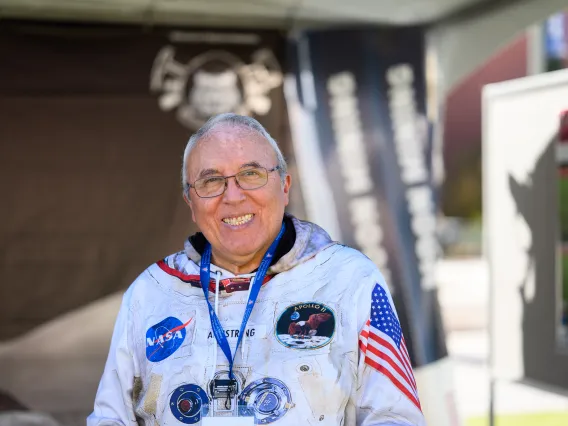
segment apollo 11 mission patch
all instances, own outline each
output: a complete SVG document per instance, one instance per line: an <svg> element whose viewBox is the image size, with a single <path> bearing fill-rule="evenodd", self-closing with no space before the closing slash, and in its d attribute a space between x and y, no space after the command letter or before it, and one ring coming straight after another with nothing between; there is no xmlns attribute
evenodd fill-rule
<svg viewBox="0 0 568 426"><path fill-rule="evenodd" d="M312 302L298 303L287 307L277 320L275 332L278 341L286 347L294 349L305 350L311 350L320 348L329 344L334 336L336 324L335 315L332 309L322 303Z"/></svg>

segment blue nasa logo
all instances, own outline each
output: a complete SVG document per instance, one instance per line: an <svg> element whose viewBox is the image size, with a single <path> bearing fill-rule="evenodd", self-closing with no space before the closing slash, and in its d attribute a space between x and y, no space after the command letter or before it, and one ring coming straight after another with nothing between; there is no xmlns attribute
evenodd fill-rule
<svg viewBox="0 0 568 426"><path fill-rule="evenodd" d="M192 318L184 324L178 319L174 317L169 317L147 329L146 338L146 356L149 361L154 362L158 362L167 358L175 352L183 343L186 336L186 327L191 323Z"/></svg>

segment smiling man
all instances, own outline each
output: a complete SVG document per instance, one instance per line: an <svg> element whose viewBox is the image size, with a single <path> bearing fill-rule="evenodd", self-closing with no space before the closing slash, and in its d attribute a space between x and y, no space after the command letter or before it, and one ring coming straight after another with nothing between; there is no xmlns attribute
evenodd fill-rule
<svg viewBox="0 0 568 426"><path fill-rule="evenodd" d="M184 153L182 171L183 195L201 232L186 239L184 250L169 256L146 269L127 290L116 323L107 362L88 425L114 424L177 425L185 424L222 425L346 425L421 426L425 424L405 342L388 287L376 266L360 252L332 241L321 227L285 214L292 182L279 146L256 120L230 113L214 117L190 138Z"/></svg>
<svg viewBox="0 0 568 426"><path fill-rule="evenodd" d="M217 125L212 121L192 137L185 151L184 184L185 191L184 196L192 211L192 217L212 247L212 263L235 274L250 272L257 267L265 253L280 231L285 209L289 199L290 177L286 172L286 164L280 152L276 152L264 135L247 127L227 121L230 116L219 116ZM235 115L234 123L240 122Z"/></svg>

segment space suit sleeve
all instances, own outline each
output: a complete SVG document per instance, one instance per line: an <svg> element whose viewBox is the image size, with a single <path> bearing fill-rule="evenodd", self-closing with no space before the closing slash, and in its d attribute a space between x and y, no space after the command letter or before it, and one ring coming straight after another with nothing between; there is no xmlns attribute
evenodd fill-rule
<svg viewBox="0 0 568 426"><path fill-rule="evenodd" d="M383 277L379 273L370 284L366 285L359 299L359 336L358 383L355 398L357 426L379 425L384 426L426 426L425 420L422 412L415 380L404 338L392 298Z"/></svg>
<svg viewBox="0 0 568 426"><path fill-rule="evenodd" d="M124 296L115 324L108 357L95 399L94 410L87 420L87 426L118 425L128 425L136 422L133 409L132 395L134 376L134 358L129 341L129 291Z"/></svg>

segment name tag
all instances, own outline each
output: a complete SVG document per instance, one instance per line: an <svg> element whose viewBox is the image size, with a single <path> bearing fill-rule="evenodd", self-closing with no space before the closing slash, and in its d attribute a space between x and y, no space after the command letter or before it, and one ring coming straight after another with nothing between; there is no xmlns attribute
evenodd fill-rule
<svg viewBox="0 0 568 426"><path fill-rule="evenodd" d="M246 417L202 417L202 425L205 426L255 426L255 416L248 416Z"/></svg>
<svg viewBox="0 0 568 426"><path fill-rule="evenodd" d="M266 337L267 330L266 329L266 325L247 325L244 331L244 335L241 339L261 339ZM226 337L229 341L233 340L236 342L239 336L240 332L240 325L229 325L227 326L223 325ZM209 342L216 342L215 336L210 330L207 337Z"/></svg>

